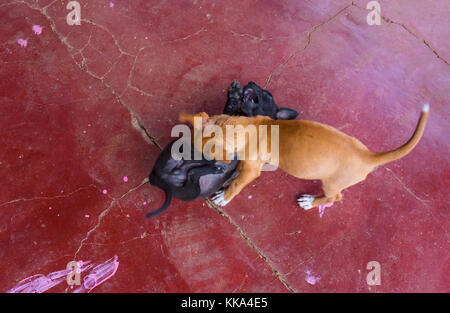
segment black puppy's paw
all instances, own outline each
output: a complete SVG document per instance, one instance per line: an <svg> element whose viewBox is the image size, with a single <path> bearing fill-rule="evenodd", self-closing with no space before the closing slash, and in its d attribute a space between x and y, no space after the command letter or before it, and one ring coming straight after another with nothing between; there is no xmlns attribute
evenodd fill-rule
<svg viewBox="0 0 450 313"><path fill-rule="evenodd" d="M239 82L237 81L233 81L230 85L228 89L228 98L231 99L239 100L241 98L243 91Z"/></svg>
<svg viewBox="0 0 450 313"><path fill-rule="evenodd" d="M170 175L165 176L165 180L166 180L172 184L174 186L179 187L183 186L186 180L186 173L181 170L182 169L176 168L170 174Z"/></svg>
<svg viewBox="0 0 450 313"><path fill-rule="evenodd" d="M228 89L227 102L224 109L223 114L232 115L239 115L242 98L243 90L240 85L241 84L237 81L233 81L230 85Z"/></svg>

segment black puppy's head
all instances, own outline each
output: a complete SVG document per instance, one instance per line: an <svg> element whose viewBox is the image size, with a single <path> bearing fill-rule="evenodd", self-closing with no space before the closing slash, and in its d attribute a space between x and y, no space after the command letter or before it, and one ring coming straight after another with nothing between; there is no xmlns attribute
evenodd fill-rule
<svg viewBox="0 0 450 313"><path fill-rule="evenodd" d="M273 119L287 120L294 119L298 116L298 112L288 108L279 108L276 104L272 95L269 91L263 89L253 82L250 82L242 89L241 98L237 101L239 106L234 109L240 111L235 115L241 115L250 117L258 115L268 116Z"/></svg>

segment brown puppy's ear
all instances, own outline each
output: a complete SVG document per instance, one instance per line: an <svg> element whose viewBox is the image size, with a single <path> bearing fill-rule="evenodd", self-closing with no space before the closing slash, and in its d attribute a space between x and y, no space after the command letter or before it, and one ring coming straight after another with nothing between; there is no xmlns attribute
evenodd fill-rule
<svg viewBox="0 0 450 313"><path fill-rule="evenodd" d="M188 122L192 125L194 126L194 119L195 117L199 117L202 118L202 123L204 126L210 116L207 113L203 112L192 115L187 114L183 113L180 113L179 117L179 121L182 122Z"/></svg>

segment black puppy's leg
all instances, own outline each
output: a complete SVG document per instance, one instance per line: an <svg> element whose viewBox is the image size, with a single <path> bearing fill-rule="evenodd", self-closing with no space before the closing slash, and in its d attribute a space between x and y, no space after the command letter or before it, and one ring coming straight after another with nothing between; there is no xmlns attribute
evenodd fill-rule
<svg viewBox="0 0 450 313"><path fill-rule="evenodd" d="M224 173L225 169L209 165L193 168L188 171L187 176L186 184L184 186L185 190L188 190L192 200L199 197L202 191L202 188L200 182L200 178L203 176L213 174L220 174Z"/></svg>
<svg viewBox="0 0 450 313"><path fill-rule="evenodd" d="M177 187L181 187L186 184L186 180L188 179L188 172L193 168L204 166L205 164L209 164L210 163L204 160L189 160L176 167L167 175L164 178L173 185Z"/></svg>
<svg viewBox="0 0 450 313"><path fill-rule="evenodd" d="M187 179L190 183L194 183L197 182L198 184L198 179L202 176L208 175L211 174L221 174L225 172L225 169L221 167L208 165L207 166L203 166L190 169L187 174L188 178Z"/></svg>
<svg viewBox="0 0 450 313"><path fill-rule="evenodd" d="M238 81L233 81L230 85L228 89L227 102L224 109L223 114L232 115L239 115L240 109L240 103L241 105L243 91Z"/></svg>

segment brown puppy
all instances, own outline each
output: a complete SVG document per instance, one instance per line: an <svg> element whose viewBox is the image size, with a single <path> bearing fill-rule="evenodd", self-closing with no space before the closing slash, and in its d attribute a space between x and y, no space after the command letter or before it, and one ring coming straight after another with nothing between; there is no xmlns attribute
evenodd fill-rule
<svg viewBox="0 0 450 313"><path fill-rule="evenodd" d="M345 134L330 126L316 122L301 120L273 120L267 117L260 116L254 117L232 117L227 115L209 116L203 112L196 115L180 115L180 120L190 122L198 132L208 125L218 125L225 135L227 125L255 125L257 129L261 125L267 125L267 135L258 130L257 135L260 140L266 140L267 147L271 147L271 140L272 126L278 126L278 155L265 159L261 157L261 151L247 153L245 159L241 159L238 170L240 173L238 177L234 179L227 189L218 193L212 197L213 203L224 206L248 184L259 176L264 163L269 163L279 167L291 175L303 179L318 179L322 181L323 196L315 197L311 195L303 195L297 200L300 207L307 209L341 200L341 191L346 188L364 180L368 174L378 166L403 157L413 149L420 139L424 131L430 105L426 104L423 109L414 133L407 143L392 151L374 153L358 140ZM249 150L250 136L256 136L249 131L246 140L237 143L235 148L229 151L224 134L223 138L209 137L205 138L199 143L194 143L198 150L204 147L211 139L215 148L224 149L227 155ZM200 117L202 121L202 129L198 125L194 125L194 117ZM208 149L204 149L203 153L208 156ZM215 156L209 152L210 157Z"/></svg>

